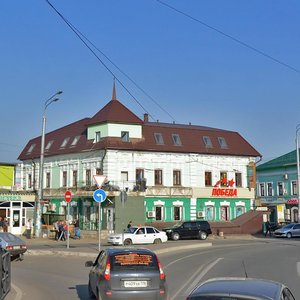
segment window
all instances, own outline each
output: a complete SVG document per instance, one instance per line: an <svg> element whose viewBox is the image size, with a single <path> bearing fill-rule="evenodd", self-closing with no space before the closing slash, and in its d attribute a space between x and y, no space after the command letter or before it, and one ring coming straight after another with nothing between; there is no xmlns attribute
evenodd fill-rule
<svg viewBox="0 0 300 300"><path fill-rule="evenodd" d="M164 143L164 141L161 133L154 133L154 135L156 143L157 144L163 145Z"/></svg>
<svg viewBox="0 0 300 300"><path fill-rule="evenodd" d="M129 142L129 132L127 131L122 131L121 134L121 140L124 142Z"/></svg>
<svg viewBox="0 0 300 300"><path fill-rule="evenodd" d="M74 147L78 142L80 138L80 136L76 136L73 140L71 144L71 147Z"/></svg>
<svg viewBox="0 0 300 300"><path fill-rule="evenodd" d="M259 186L260 192L260 196L265 196L265 187L264 183L260 183Z"/></svg>
<svg viewBox="0 0 300 300"><path fill-rule="evenodd" d="M163 206L156 206L155 209L155 217L156 221L162 221L163 219Z"/></svg>
<svg viewBox="0 0 300 300"><path fill-rule="evenodd" d="M297 181L292 181L291 186L292 184L292 195L297 195L298 191L297 190Z"/></svg>
<svg viewBox="0 0 300 300"><path fill-rule="evenodd" d="M77 187L77 177L78 173L77 170L74 170L73 173L73 187Z"/></svg>
<svg viewBox="0 0 300 300"><path fill-rule="evenodd" d="M173 170L173 185L176 186L180 186L181 184L181 171L179 170Z"/></svg>
<svg viewBox="0 0 300 300"><path fill-rule="evenodd" d="M162 185L162 170L158 169L156 169L155 172L155 181L154 179L155 185Z"/></svg>
<svg viewBox="0 0 300 300"><path fill-rule="evenodd" d="M205 208L205 212L206 220L211 221L213 221L215 218L215 210L213 206L206 206Z"/></svg>
<svg viewBox="0 0 300 300"><path fill-rule="evenodd" d="M50 183L51 185L50 178L51 180L50 173L51 172L47 172L46 175L46 188L50 188Z"/></svg>
<svg viewBox="0 0 300 300"><path fill-rule="evenodd" d="M70 138L68 137L64 139L60 147L61 148L65 148Z"/></svg>
<svg viewBox="0 0 300 300"><path fill-rule="evenodd" d="M278 196L283 196L284 194L284 187L283 182L278 182L277 185L277 192Z"/></svg>
<svg viewBox="0 0 300 300"><path fill-rule="evenodd" d="M174 145L179 146L181 145L181 141L179 135L177 134L172 134L172 138Z"/></svg>
<svg viewBox="0 0 300 300"><path fill-rule="evenodd" d="M102 132L99 131L95 132L95 141L93 142L97 142L96 143L100 141L101 137L101 133Z"/></svg>
<svg viewBox="0 0 300 300"><path fill-rule="evenodd" d="M63 171L62 176L62 186L65 187L67 186L67 171Z"/></svg>
<svg viewBox="0 0 300 300"><path fill-rule="evenodd" d="M273 196L273 184L271 183L267 183L267 196Z"/></svg>
<svg viewBox="0 0 300 300"><path fill-rule="evenodd" d="M220 172L220 182L221 186L227 186L227 172Z"/></svg>
<svg viewBox="0 0 300 300"><path fill-rule="evenodd" d="M226 141L224 137L218 137L218 141L221 148L224 149L228 149L228 146Z"/></svg>
<svg viewBox="0 0 300 300"><path fill-rule="evenodd" d="M211 140L209 136L203 136L203 140L206 148L213 148Z"/></svg>
<svg viewBox="0 0 300 300"><path fill-rule="evenodd" d="M32 175L30 174L28 174L28 188L32 188Z"/></svg>
<svg viewBox="0 0 300 300"><path fill-rule="evenodd" d="M86 171L86 186L90 186L91 184L91 171L92 170L88 169Z"/></svg>
<svg viewBox="0 0 300 300"><path fill-rule="evenodd" d="M128 182L128 172L126 171L122 171L121 174L121 179L124 183L125 181Z"/></svg>
<svg viewBox="0 0 300 300"><path fill-rule="evenodd" d="M144 177L144 169L139 169L141 168L137 169L136 170L136 181L141 181Z"/></svg>
<svg viewBox="0 0 300 300"><path fill-rule="evenodd" d="M54 141L52 140L48 142L45 148L45 151L49 151Z"/></svg>
<svg viewBox="0 0 300 300"><path fill-rule="evenodd" d="M210 171L206 171L205 174L205 186L212 186L212 173Z"/></svg>
<svg viewBox="0 0 300 300"><path fill-rule="evenodd" d="M174 206L174 221L180 221L181 219L182 211L182 207L180 206Z"/></svg>
<svg viewBox="0 0 300 300"><path fill-rule="evenodd" d="M31 144L27 152L27 154L30 154L33 150L35 148L36 144Z"/></svg>
<svg viewBox="0 0 300 300"><path fill-rule="evenodd" d="M227 206L221 206L221 220L224 221L228 221L229 219L229 207Z"/></svg>
<svg viewBox="0 0 300 300"><path fill-rule="evenodd" d="M242 206L238 206L235 208L236 212L236 217L240 216L240 215L244 214L245 210L246 209Z"/></svg>
<svg viewBox="0 0 300 300"><path fill-rule="evenodd" d="M240 173L235 173L235 183L236 187L242 187L242 174Z"/></svg>

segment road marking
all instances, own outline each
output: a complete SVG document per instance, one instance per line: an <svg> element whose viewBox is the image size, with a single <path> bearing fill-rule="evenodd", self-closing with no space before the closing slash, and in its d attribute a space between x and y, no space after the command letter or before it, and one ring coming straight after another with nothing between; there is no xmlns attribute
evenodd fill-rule
<svg viewBox="0 0 300 300"><path fill-rule="evenodd" d="M23 295L22 290L15 285L13 284L11 284L11 286L16 292L16 296L14 300L21 300Z"/></svg>
<svg viewBox="0 0 300 300"><path fill-rule="evenodd" d="M193 276L170 298L170 300L174 300L181 292L181 291L185 289L185 298L195 287L205 275L208 272L221 260L224 258L219 258L210 263L205 267L205 265L200 266L195 273L195 276Z"/></svg>
<svg viewBox="0 0 300 300"><path fill-rule="evenodd" d="M297 271L299 278L300 276L300 262L297 262Z"/></svg>

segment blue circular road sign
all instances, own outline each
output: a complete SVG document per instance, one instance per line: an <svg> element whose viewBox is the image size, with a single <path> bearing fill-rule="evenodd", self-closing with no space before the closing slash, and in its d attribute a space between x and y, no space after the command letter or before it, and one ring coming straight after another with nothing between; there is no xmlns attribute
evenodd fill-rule
<svg viewBox="0 0 300 300"><path fill-rule="evenodd" d="M94 200L97 202L103 202L105 201L107 196L105 191L101 189L98 189L94 191L93 196Z"/></svg>

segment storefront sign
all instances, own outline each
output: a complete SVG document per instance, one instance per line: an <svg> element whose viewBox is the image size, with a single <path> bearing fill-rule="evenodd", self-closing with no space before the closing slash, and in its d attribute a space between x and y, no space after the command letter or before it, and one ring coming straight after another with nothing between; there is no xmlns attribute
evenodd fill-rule
<svg viewBox="0 0 300 300"><path fill-rule="evenodd" d="M22 200L20 195L0 195L0 201L20 201Z"/></svg>
<svg viewBox="0 0 300 300"><path fill-rule="evenodd" d="M287 204L294 205L298 205L298 199L289 199L288 201L287 199Z"/></svg>
<svg viewBox="0 0 300 300"><path fill-rule="evenodd" d="M226 197L237 197L237 189L235 188L233 188L234 183L233 179L229 180L228 180L225 178L221 180L223 181L218 181L215 185L212 190L212 196L217 197L221 197L219 196Z"/></svg>

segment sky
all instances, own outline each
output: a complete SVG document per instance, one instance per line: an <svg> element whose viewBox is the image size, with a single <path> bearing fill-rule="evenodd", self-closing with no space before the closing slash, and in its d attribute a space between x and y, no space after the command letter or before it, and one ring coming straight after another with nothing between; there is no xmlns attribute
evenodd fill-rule
<svg viewBox="0 0 300 300"><path fill-rule="evenodd" d="M262 163L295 150L296 127L300 122L300 1L296 0L160 0L69 0L49 0L56 10L77 29L90 49L79 38L46 0L10 0L0 2L0 54L0 127L0 162L18 162L17 158L29 140L41 135L43 113L45 101L58 91L63 91L59 101L52 103L46 110L47 122L46 133L87 117L91 117L111 100L114 76L116 80L117 98L141 119L146 111L150 116L150 121L171 122L206 126L239 132L262 156Z"/></svg>

